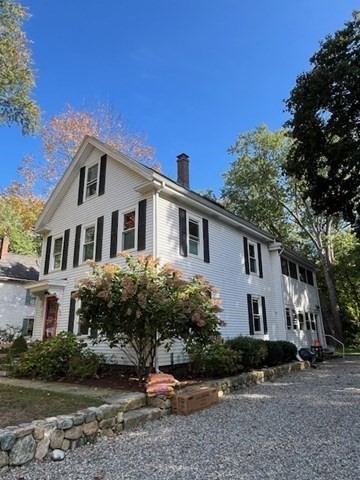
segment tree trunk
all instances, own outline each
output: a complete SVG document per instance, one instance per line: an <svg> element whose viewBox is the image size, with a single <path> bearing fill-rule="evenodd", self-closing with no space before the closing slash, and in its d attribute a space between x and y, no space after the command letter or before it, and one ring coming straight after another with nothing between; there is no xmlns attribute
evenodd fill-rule
<svg viewBox="0 0 360 480"><path fill-rule="evenodd" d="M337 293L332 273L332 266L328 264L325 257L322 254L320 258L322 264L324 276L326 284L328 290L328 294L331 316L331 318L323 319L328 328L329 334L341 341L343 340L343 333L342 324L340 316L340 311L338 303Z"/></svg>

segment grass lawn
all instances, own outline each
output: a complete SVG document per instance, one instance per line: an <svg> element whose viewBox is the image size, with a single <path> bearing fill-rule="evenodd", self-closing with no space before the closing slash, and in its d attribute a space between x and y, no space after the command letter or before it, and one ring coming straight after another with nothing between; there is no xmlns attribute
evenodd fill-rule
<svg viewBox="0 0 360 480"><path fill-rule="evenodd" d="M21 423L53 416L73 413L80 409L92 406L98 406L104 403L101 399L92 398L84 396L42 391L38 390L4 385L0 385L0 428L12 425L17 425Z"/></svg>
<svg viewBox="0 0 360 480"><path fill-rule="evenodd" d="M356 349L348 348L345 347L345 355L360 355L360 349ZM342 355L343 353L343 352L342 348L336 348L336 352L338 355Z"/></svg>

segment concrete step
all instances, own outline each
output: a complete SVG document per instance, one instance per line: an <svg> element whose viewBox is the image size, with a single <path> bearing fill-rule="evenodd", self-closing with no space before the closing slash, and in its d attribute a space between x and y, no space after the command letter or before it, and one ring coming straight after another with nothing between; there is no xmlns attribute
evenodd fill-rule
<svg viewBox="0 0 360 480"><path fill-rule="evenodd" d="M162 412L160 408L152 407L143 407L136 410L132 410L124 413L124 430L128 430L136 428L136 427L145 423L151 421L161 418Z"/></svg>

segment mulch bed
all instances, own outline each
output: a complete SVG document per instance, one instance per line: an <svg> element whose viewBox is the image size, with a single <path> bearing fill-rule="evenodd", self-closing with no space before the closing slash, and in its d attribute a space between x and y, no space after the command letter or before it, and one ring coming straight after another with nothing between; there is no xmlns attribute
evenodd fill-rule
<svg viewBox="0 0 360 480"><path fill-rule="evenodd" d="M59 382L87 386L95 388L99 388L132 391L144 392L144 385L140 385L137 377L135 373L128 369L116 368L112 368L95 378L82 379L74 378L64 378L59 380ZM190 375L186 370L182 369L181 370L165 373L172 373L176 379L180 382L180 388L201 382L206 379Z"/></svg>

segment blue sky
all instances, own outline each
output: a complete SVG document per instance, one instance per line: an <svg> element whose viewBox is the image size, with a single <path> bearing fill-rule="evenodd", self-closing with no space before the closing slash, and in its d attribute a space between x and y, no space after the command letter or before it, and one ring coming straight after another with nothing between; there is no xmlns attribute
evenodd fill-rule
<svg viewBox="0 0 360 480"><path fill-rule="evenodd" d="M287 98L298 74L309 68L309 58L318 48L319 40L343 26L359 5L357 0L251 0L102 0L21 0L22 4L28 6L32 17L25 25L28 38L33 41L32 50L37 72L37 85L34 95L46 117L59 113L67 102L79 108L84 102L110 102L124 115L130 128L148 133L148 143L154 147L164 174L176 177L176 156L183 151L190 156L190 184L194 190L209 188L218 191L222 183L221 175L228 167L232 158L226 151L235 141L237 134L254 128L264 121L271 129L280 128L286 119L283 100ZM37 154L39 139L22 136L18 128L1 127L0 132L0 188L16 177L16 169L26 153Z"/></svg>

